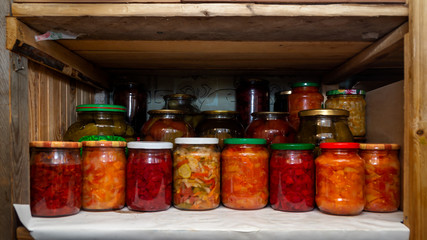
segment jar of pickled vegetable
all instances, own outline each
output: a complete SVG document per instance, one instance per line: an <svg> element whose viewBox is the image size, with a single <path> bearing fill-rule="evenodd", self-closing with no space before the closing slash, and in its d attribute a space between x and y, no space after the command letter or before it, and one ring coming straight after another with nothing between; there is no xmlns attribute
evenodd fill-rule
<svg viewBox="0 0 427 240"><path fill-rule="evenodd" d="M269 82L265 80L250 78L252 79L245 79L240 81L238 86L236 90L236 109L239 114L241 120L244 127L246 128L254 118L250 115L254 112L269 111Z"/></svg>
<svg viewBox="0 0 427 240"><path fill-rule="evenodd" d="M167 142L139 141L141 142L130 142L127 144L128 150L128 159L126 167L126 203L129 209L140 211L159 211L168 209L171 205L172 193L172 161L171 150L174 144Z"/></svg>
<svg viewBox="0 0 427 240"><path fill-rule="evenodd" d="M266 140L257 138L229 138L224 141L225 147L221 155L222 161L222 178L221 189L222 203L227 207L235 209L245 209L249 210L262 208L266 206L268 202L268 180L269 158L269 153L266 147Z"/></svg>
<svg viewBox="0 0 427 240"><path fill-rule="evenodd" d="M290 112L289 120L291 124L295 129L299 129L300 120L298 113L303 110L316 109L321 109L324 98L323 95L319 91L320 84L312 82L299 82L292 85L292 92L289 96L289 102L288 100L289 108L289 114Z"/></svg>
<svg viewBox="0 0 427 240"><path fill-rule="evenodd" d="M188 123L184 121L184 112L180 110L161 109L163 110L149 110L150 117L148 121L143 125L141 132L141 136L144 141L166 141L174 143L175 138L180 137L190 137L194 136L194 132L192 128Z"/></svg>
<svg viewBox="0 0 427 240"><path fill-rule="evenodd" d="M199 108L195 105L194 101L196 100L196 97L192 95L186 94L170 94L172 95L167 95L163 97L165 101L165 104L164 109L171 109L184 111L184 120L188 123L195 129L202 118L202 114L200 112Z"/></svg>
<svg viewBox="0 0 427 240"><path fill-rule="evenodd" d="M326 108L343 109L349 111L348 124L353 136L362 137L366 134L366 130L365 111L366 103L364 98L365 94L365 90L349 89L340 89L336 90L331 90L326 93L327 97L327 101L325 102Z"/></svg>
<svg viewBox="0 0 427 240"><path fill-rule="evenodd" d="M190 210L206 210L218 207L220 202L220 152L217 138L175 138L176 149L173 154L173 167L174 171L173 178L173 202L175 207L179 209Z"/></svg>
<svg viewBox="0 0 427 240"><path fill-rule="evenodd" d="M125 181L126 159L125 152L126 142L118 141L83 141L83 198L83 204L82 205L84 210L115 210L123 208L125 203Z"/></svg>
<svg viewBox="0 0 427 240"><path fill-rule="evenodd" d="M219 139L219 145L222 150L223 147L223 140L229 138L239 138L244 136L244 130L242 125L237 119L238 113L234 111L218 110L212 111L204 111L203 113L204 119L200 123L196 129L196 134L201 137L214 137Z"/></svg>
<svg viewBox="0 0 427 240"><path fill-rule="evenodd" d="M275 96L274 109L275 112L289 112L289 103L288 105L289 99L289 95L293 92L289 90L287 91L276 92Z"/></svg>
<svg viewBox="0 0 427 240"><path fill-rule="evenodd" d="M294 142L296 132L293 127L289 124L288 119L288 113L282 112L256 112L251 114L254 118L254 119L247 128L245 133L245 137L250 138L262 138L266 139L268 145L275 143L290 143Z"/></svg>
<svg viewBox="0 0 427 240"><path fill-rule="evenodd" d="M76 142L38 141L30 142L30 207L32 216L43 217L54 217L72 215L78 213L81 207L82 177L82 164L80 154L81 143Z"/></svg>
<svg viewBox="0 0 427 240"><path fill-rule="evenodd" d="M364 161L358 154L359 143L350 143L337 142L333 143L321 143L320 146L322 154L316 158L315 162L316 170L316 195L315 199L318 207L322 212L338 215L356 215L362 212L365 204L364 191L365 178Z"/></svg>
<svg viewBox="0 0 427 240"><path fill-rule="evenodd" d="M400 146L396 144L360 144L360 155L365 161L365 172L366 176L365 181L365 194L366 202L364 210L376 212L390 212L398 210L400 203L400 164L398 156L398 153Z"/></svg>
<svg viewBox="0 0 427 240"><path fill-rule="evenodd" d="M313 154L314 144L271 144L272 153L270 163L270 203L272 208L276 210L297 212L306 211L311 211L314 207L315 185L315 172Z"/></svg>

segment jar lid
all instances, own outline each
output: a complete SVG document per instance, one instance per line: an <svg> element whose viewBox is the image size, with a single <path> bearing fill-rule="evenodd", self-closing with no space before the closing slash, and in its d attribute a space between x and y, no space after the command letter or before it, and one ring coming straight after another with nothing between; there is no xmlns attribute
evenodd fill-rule
<svg viewBox="0 0 427 240"><path fill-rule="evenodd" d="M328 142L326 143L322 143L320 144L320 148L325 149L359 149L360 144L359 143L349 142Z"/></svg>
<svg viewBox="0 0 427 240"><path fill-rule="evenodd" d="M240 82L241 83L257 84L266 84L270 83L268 81L264 79L254 78L243 78L245 79L241 79Z"/></svg>
<svg viewBox="0 0 427 240"><path fill-rule="evenodd" d="M235 115L239 113L237 111L223 110L211 110L209 111L203 111L202 113L206 115L215 115L219 114L230 115Z"/></svg>
<svg viewBox="0 0 427 240"><path fill-rule="evenodd" d="M167 95L163 96L164 100L171 99L191 99L193 100L197 98L193 95L187 94L169 94L171 95Z"/></svg>
<svg viewBox="0 0 427 240"><path fill-rule="evenodd" d="M30 147L43 148L81 148L82 146L83 145L79 142L75 142L57 141L31 141L30 143Z"/></svg>
<svg viewBox="0 0 427 240"><path fill-rule="evenodd" d="M127 143L127 147L130 149L171 149L173 148L173 144L170 142L152 141L133 141Z"/></svg>
<svg viewBox="0 0 427 240"><path fill-rule="evenodd" d="M302 87L319 87L320 85L319 83L313 82L296 82L298 83L293 83L291 87L291 88Z"/></svg>
<svg viewBox="0 0 427 240"><path fill-rule="evenodd" d="M299 117L314 116L349 116L349 111L341 109L314 109L310 110L303 110L298 113Z"/></svg>
<svg viewBox="0 0 427 240"><path fill-rule="evenodd" d="M396 144L383 144L379 143L371 144L361 143L360 145L360 149L365 150L398 150L400 149L400 145Z"/></svg>
<svg viewBox="0 0 427 240"><path fill-rule="evenodd" d="M328 96L333 95L364 95L367 93L363 90L357 89L338 89L334 90L331 90L326 92L327 97Z"/></svg>
<svg viewBox="0 0 427 240"><path fill-rule="evenodd" d="M272 144L270 145L271 149L276 150L313 150L315 146L314 144L310 144L300 143L301 144L295 143L275 143L277 144Z"/></svg>
<svg viewBox="0 0 427 240"><path fill-rule="evenodd" d="M284 90L286 91L276 92L275 95L277 96L284 95L288 95L292 94L292 91L290 90Z"/></svg>
<svg viewBox="0 0 427 240"><path fill-rule="evenodd" d="M151 110L147 112L151 115L160 114L185 114L185 111L180 110L168 109L161 109L157 110Z"/></svg>
<svg viewBox="0 0 427 240"><path fill-rule="evenodd" d="M93 111L112 112L126 112L126 107L119 105L101 104L84 104L82 105L78 105L76 108L76 112L86 112Z"/></svg>
<svg viewBox="0 0 427 240"><path fill-rule="evenodd" d="M257 144L264 145L267 143L265 139L259 138L227 138L229 139L224 139L224 144Z"/></svg>
<svg viewBox="0 0 427 240"><path fill-rule="evenodd" d="M126 147L126 142L120 141L82 141L83 147Z"/></svg>
<svg viewBox="0 0 427 240"><path fill-rule="evenodd" d="M216 138L196 137L195 137L182 137L178 138L175 138L175 144L218 144L220 139Z"/></svg>
<svg viewBox="0 0 427 240"><path fill-rule="evenodd" d="M288 116L289 114L289 112L255 112L250 115L254 116L265 115L282 116Z"/></svg>

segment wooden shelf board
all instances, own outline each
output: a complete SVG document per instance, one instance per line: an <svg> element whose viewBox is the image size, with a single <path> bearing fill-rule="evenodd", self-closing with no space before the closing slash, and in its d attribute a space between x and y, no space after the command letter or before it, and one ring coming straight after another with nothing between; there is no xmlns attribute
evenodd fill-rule
<svg viewBox="0 0 427 240"><path fill-rule="evenodd" d="M71 0L75 3L177 3L184 2L182 3L191 2L209 3L212 2L224 2L235 3L239 2L254 3L287 3L304 4L309 3L314 4L337 3L399 3L405 3L405 0L181 0L120 0ZM70 3L70 0L14 0L15 3Z"/></svg>

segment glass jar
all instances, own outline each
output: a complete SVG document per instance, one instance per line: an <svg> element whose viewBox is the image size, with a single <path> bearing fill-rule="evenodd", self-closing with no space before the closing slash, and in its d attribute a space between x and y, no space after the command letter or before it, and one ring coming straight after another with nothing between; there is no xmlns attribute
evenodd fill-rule
<svg viewBox="0 0 427 240"><path fill-rule="evenodd" d="M117 210L123 208L125 203L125 179L126 159L125 152L126 142L118 141L83 141L83 198L83 204L82 205L84 210Z"/></svg>
<svg viewBox="0 0 427 240"><path fill-rule="evenodd" d="M366 134L366 130L365 111L366 103L364 98L365 96L365 91L361 90L353 89L339 89L337 90L331 90L326 93L327 97L327 101L325 102L326 108L343 109L349 111L348 124L353 136L362 137Z"/></svg>
<svg viewBox="0 0 427 240"><path fill-rule="evenodd" d="M364 210L376 212L388 212L397 211L400 204L400 164L398 156L398 152L401 147L397 144L360 144L360 155L365 161L365 172L366 176L365 181L365 194L366 202Z"/></svg>
<svg viewBox="0 0 427 240"><path fill-rule="evenodd" d="M250 123L253 119L251 115L254 112L269 111L269 82L265 80L257 79L245 79L240 81L238 86L236 90L236 109L239 114L242 124L246 128Z"/></svg>
<svg viewBox="0 0 427 240"><path fill-rule="evenodd" d="M315 172L313 154L314 144L271 144L272 153L270 163L270 203L272 208L276 210L297 212L306 211L311 211L314 207L315 185Z"/></svg>
<svg viewBox="0 0 427 240"><path fill-rule="evenodd" d="M194 132L192 128L188 123L184 121L184 112L180 110L161 109L163 110L149 110L150 117L148 121L143 125L141 132L141 136L144 141L166 141L174 143L175 138L180 137L190 137L194 136Z"/></svg>
<svg viewBox="0 0 427 240"><path fill-rule="evenodd" d="M265 207L268 202L268 183L269 153L266 147L266 140L257 138L230 138L224 140L225 147L221 154L222 162L222 180L221 185L222 203L227 207L235 209L259 209Z"/></svg>
<svg viewBox="0 0 427 240"><path fill-rule="evenodd" d="M135 131L136 134L139 134L142 126L146 120L147 102L147 94L141 85L131 82L127 82L129 83L124 83L117 86L114 91L113 100L114 104L121 105L125 106L127 110L125 116L126 116L125 120L130 124Z"/></svg>
<svg viewBox="0 0 427 240"><path fill-rule="evenodd" d="M293 92L289 90L287 91L276 92L275 96L274 109L275 112L289 112L289 95Z"/></svg>
<svg viewBox="0 0 427 240"><path fill-rule="evenodd" d="M165 105L163 109L171 109L184 111L184 120L188 123L195 129L202 118L202 114L200 114L200 110L199 109L194 103L194 102L197 98L195 96L187 94L173 94L171 95L167 95L163 97L165 101Z"/></svg>
<svg viewBox="0 0 427 240"><path fill-rule="evenodd" d="M141 142L130 142L127 144L128 150L128 159L126 167L126 203L129 209L140 211L159 211L168 209L171 205L172 193L172 161L171 150L174 144L167 142L139 141Z"/></svg>
<svg viewBox="0 0 427 240"><path fill-rule="evenodd" d="M251 115L255 118L254 119L247 128L245 132L245 137L250 138L262 138L266 139L268 145L275 143L290 143L294 142L296 132L293 128L288 121L288 113L282 112L256 112Z"/></svg>
<svg viewBox="0 0 427 240"><path fill-rule="evenodd" d="M196 130L196 135L203 137L214 137L219 139L219 145L222 150L223 146L223 140L229 138L238 138L243 137L244 131L243 127L237 119L238 113L234 111L218 110L212 111L204 111L203 114L204 118L203 119L198 126Z"/></svg>
<svg viewBox="0 0 427 240"><path fill-rule="evenodd" d="M365 204L364 191L365 178L364 161L358 154L359 143L350 143L337 142L333 143L321 143L320 146L322 154L316 158L315 162L316 170L316 195L315 199L318 207L322 212L338 215L356 215L362 212Z"/></svg>
<svg viewBox="0 0 427 240"><path fill-rule="evenodd" d="M319 91L320 84L312 82L301 82L292 84L292 92L289 96L289 114L290 112L289 120L291 124L295 129L299 129L300 120L298 113L303 110L316 109L321 109L324 98L323 95Z"/></svg>
<svg viewBox="0 0 427 240"><path fill-rule="evenodd" d="M54 217L72 215L78 213L81 207L82 175L82 164L80 154L81 143L75 142L39 141L30 142L30 207L32 216L43 217Z"/></svg>
<svg viewBox="0 0 427 240"><path fill-rule="evenodd" d="M173 167L174 171L173 178L174 185L173 190L173 202L175 207L179 209L190 210L206 210L218 207L220 202L220 152L217 138L194 138L175 138L176 149L173 154Z"/></svg>
<svg viewBox="0 0 427 240"><path fill-rule="evenodd" d="M77 122L73 123L67 130L63 138L64 141L81 141L82 137L95 136L117 136L125 138L127 141L134 140L134 129L126 123L124 114L126 110L125 106L102 104L86 104L76 106L76 112L78 113Z"/></svg>

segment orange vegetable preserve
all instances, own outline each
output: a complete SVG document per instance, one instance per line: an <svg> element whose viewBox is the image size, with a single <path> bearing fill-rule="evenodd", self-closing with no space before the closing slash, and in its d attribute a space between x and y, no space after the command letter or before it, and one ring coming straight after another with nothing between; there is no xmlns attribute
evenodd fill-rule
<svg viewBox="0 0 427 240"><path fill-rule="evenodd" d="M85 141L83 144L83 198L82 207L86 210L114 210L123 208L125 203L125 177L126 161L125 150L126 142L116 141Z"/></svg>
<svg viewBox="0 0 427 240"><path fill-rule="evenodd" d="M222 181L221 185L222 199L224 206L235 209L259 209L265 207L268 202L268 169L269 153L266 147L266 140L257 138L230 138L224 140L225 147L221 155L222 159Z"/></svg>
<svg viewBox="0 0 427 240"><path fill-rule="evenodd" d="M360 144L360 155L365 161L365 173L366 177L365 182L365 194L366 202L364 210L378 212L390 212L395 211L398 209L400 202L400 163L398 157L399 144Z"/></svg>
<svg viewBox="0 0 427 240"><path fill-rule="evenodd" d="M364 183L365 179L364 170L364 161L357 153L359 147L359 143L335 142L329 143L320 143L321 155L315 159L316 171L316 195L315 199L318 206L322 212L339 215L357 215L363 210L365 202L364 195Z"/></svg>

